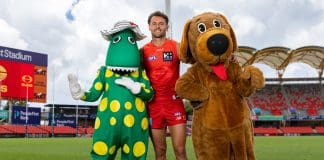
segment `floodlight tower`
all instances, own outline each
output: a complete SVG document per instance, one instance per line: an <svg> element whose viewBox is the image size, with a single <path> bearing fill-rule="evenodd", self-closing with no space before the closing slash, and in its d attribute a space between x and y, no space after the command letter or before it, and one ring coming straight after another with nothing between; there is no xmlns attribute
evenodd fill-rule
<svg viewBox="0 0 324 160"><path fill-rule="evenodd" d="M171 11L170 6L171 8L171 4L170 0L165 0L165 12L169 18L169 28L167 32L167 37L171 39L172 39L172 28L171 15Z"/></svg>

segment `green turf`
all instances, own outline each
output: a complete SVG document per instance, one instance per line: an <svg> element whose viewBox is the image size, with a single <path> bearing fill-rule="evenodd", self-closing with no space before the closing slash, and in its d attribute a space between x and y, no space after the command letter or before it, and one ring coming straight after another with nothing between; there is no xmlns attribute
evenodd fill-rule
<svg viewBox="0 0 324 160"><path fill-rule="evenodd" d="M91 159L89 153L91 146L91 138L15 138L0 138L0 159L7 160L80 160L80 159L84 160ZM297 136L295 137L279 136L277 137L255 137L255 148L258 160L311 160L324 159L324 136ZM191 137L188 137L186 147L189 160L195 160L194 156ZM175 159L173 155L170 139L168 139L168 150L167 155L170 160ZM152 160L154 159L154 154L152 144L150 144L147 159Z"/></svg>

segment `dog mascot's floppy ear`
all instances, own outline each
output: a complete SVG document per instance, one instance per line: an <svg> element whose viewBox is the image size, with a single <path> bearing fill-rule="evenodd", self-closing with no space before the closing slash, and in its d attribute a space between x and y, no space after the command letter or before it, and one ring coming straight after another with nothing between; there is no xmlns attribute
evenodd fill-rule
<svg viewBox="0 0 324 160"><path fill-rule="evenodd" d="M183 33L182 35L182 39L180 43L180 55L179 57L181 61L185 63L189 63L192 64L196 62L191 51L190 46L189 48L188 37L188 33L191 22L191 20L190 20L188 21L187 21L184 27Z"/></svg>
<svg viewBox="0 0 324 160"><path fill-rule="evenodd" d="M232 27L231 26L227 19L224 17L224 19L229 26L230 30L230 34L232 39L233 45L233 52L237 50L238 48L236 37Z"/></svg>

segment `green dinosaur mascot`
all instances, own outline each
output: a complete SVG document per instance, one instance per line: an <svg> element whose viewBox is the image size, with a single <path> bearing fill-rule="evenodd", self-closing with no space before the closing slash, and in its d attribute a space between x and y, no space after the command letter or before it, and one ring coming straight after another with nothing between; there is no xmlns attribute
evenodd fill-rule
<svg viewBox="0 0 324 160"><path fill-rule="evenodd" d="M141 68L141 56L136 41L146 38L141 32L136 24L128 21L118 21L110 31L101 31L103 37L110 42L106 59L106 65L100 68L91 88L88 92L84 92L81 88L75 75L71 74L68 75L69 85L73 99L80 99L84 101L92 102L97 100L101 97L94 128L92 150L91 154L93 159L115 159L116 154L118 149L121 148L121 159L146 159L148 147L149 125L145 102L151 100L153 95L153 90L143 68Z"/></svg>

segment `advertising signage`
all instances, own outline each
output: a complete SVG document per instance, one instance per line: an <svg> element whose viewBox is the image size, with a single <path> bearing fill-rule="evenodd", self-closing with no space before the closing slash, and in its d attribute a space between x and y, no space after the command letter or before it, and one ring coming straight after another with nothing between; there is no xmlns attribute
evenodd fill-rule
<svg viewBox="0 0 324 160"><path fill-rule="evenodd" d="M0 119L7 119L8 117L8 110L0 110Z"/></svg>
<svg viewBox="0 0 324 160"><path fill-rule="evenodd" d="M17 106L13 106L12 115L12 124L26 124L26 109L25 107ZM40 125L41 113L41 108L28 107L28 119L27 124L32 125Z"/></svg>
<svg viewBox="0 0 324 160"><path fill-rule="evenodd" d="M35 102L46 103L47 83L47 71L48 59L47 55L28 51L16 49L0 46L0 77L1 85L0 89L1 93L1 97L8 99L26 99L28 88L28 102Z"/></svg>
<svg viewBox="0 0 324 160"><path fill-rule="evenodd" d="M34 90L34 65L30 64L17 63L17 62L2 60L0 58L0 71L2 75L1 90L1 96L6 98L20 98L22 99L27 97L27 88L28 90L28 99L33 98Z"/></svg>
<svg viewBox="0 0 324 160"><path fill-rule="evenodd" d="M6 47L0 46L0 59L9 60L7 61L12 61L20 63L24 63L36 65L41 66L46 66L46 68L48 64L47 60L47 56L46 54L42 54L29 51L22 50Z"/></svg>
<svg viewBox="0 0 324 160"><path fill-rule="evenodd" d="M54 119L54 123L53 125L56 126L65 126L76 127L76 119L74 118L61 118L55 117ZM52 123L53 122L51 118L49 121L49 125L52 125Z"/></svg>

